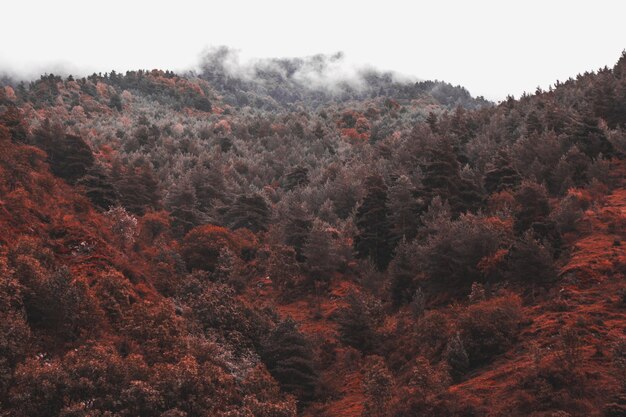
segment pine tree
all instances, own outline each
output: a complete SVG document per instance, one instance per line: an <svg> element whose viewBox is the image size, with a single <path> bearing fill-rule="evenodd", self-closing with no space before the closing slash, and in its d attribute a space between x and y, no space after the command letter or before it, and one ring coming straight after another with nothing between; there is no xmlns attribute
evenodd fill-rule
<svg viewBox="0 0 626 417"><path fill-rule="evenodd" d="M303 249L307 241L312 224L311 217L302 202L295 199L290 199L287 203L286 211L284 221L283 219L284 225L283 231L284 235L284 243L294 248L296 252L296 258L299 262L303 262L307 258L303 253Z"/></svg>
<svg viewBox="0 0 626 417"><path fill-rule="evenodd" d="M385 270L391 259L393 249L391 239L392 241L391 228L389 222L389 212L388 205L387 188L381 177L374 176L367 179L366 184L367 190L367 194L356 215L356 224L358 231L354 241L354 248L358 258L370 258L379 270Z"/></svg>
<svg viewBox="0 0 626 417"><path fill-rule="evenodd" d="M62 126L57 124L51 124L47 118L40 128L35 131L34 138L35 144L47 153L51 171L57 176L73 184L88 171L94 163L95 160L89 146L83 139L78 136L66 134Z"/></svg>
<svg viewBox="0 0 626 417"><path fill-rule="evenodd" d="M546 190L543 186L532 182L526 181L521 186L514 196L518 207L515 214L515 218L514 229L517 234L521 234L530 228L534 222L544 220L550 213L550 206Z"/></svg>
<svg viewBox="0 0 626 417"><path fill-rule="evenodd" d="M111 178L119 198L120 204L133 214L142 215L149 210L154 210L158 208L160 199L158 182L154 176L152 169L148 165L144 164L137 167L130 167L123 169L120 163L115 161L111 173Z"/></svg>
<svg viewBox="0 0 626 417"><path fill-rule="evenodd" d="M231 229L246 228L256 233L262 231L267 231L270 217L270 208L263 197L257 193L250 195L240 195L231 205L225 215L225 222Z"/></svg>
<svg viewBox="0 0 626 417"><path fill-rule="evenodd" d="M262 343L261 356L271 374L280 384L283 390L296 396L303 405L309 402L314 398L318 375L315 368L313 351L309 342L298 330L294 321L289 318L276 326L265 339Z"/></svg>
<svg viewBox="0 0 626 417"><path fill-rule="evenodd" d="M300 186L305 185L309 183L308 174L308 169L304 167L296 167L290 171L285 177L285 189L290 191Z"/></svg>
<svg viewBox="0 0 626 417"><path fill-rule="evenodd" d="M165 200L165 206L170 212L173 220L172 225L173 232L179 236L183 236L194 227L202 223L204 219L203 213L199 211L195 190L188 178L184 178L178 180L169 190Z"/></svg>
<svg viewBox="0 0 626 417"><path fill-rule="evenodd" d="M391 299L394 307L398 307L411 301L416 291L415 272L412 256L413 251L411 245L404 239L398 246L396 250L396 254L390 265L390 271L391 283L390 287L391 293Z"/></svg>
<svg viewBox="0 0 626 417"><path fill-rule="evenodd" d="M485 174L484 181L485 190L490 194L508 189L513 190L520 184L521 178L519 174L512 164L509 155L504 151L499 151L498 153L492 162L490 167Z"/></svg>
<svg viewBox="0 0 626 417"><path fill-rule="evenodd" d="M454 213L460 213L462 204L458 198L459 190L459 185L461 181L459 164L452 145L449 140L442 139L438 141L428 150L429 158L423 168L424 176L420 193L428 205L434 197L439 196L443 201L448 201Z"/></svg>
<svg viewBox="0 0 626 417"><path fill-rule="evenodd" d="M306 242L303 248L303 254L306 261L307 268L310 278L315 281L328 283L331 280L333 272L337 269L339 261L337 252L331 234L329 230L330 226L316 218L313 223Z"/></svg>
<svg viewBox="0 0 626 417"><path fill-rule="evenodd" d="M355 293L350 293L346 298L347 306L341 312L339 316L339 322L340 338L343 343L365 352L370 352L375 345L376 335L373 325L373 319L365 302L361 296Z"/></svg>
<svg viewBox="0 0 626 417"><path fill-rule="evenodd" d="M86 196L91 200L94 205L102 210L107 210L117 204L118 196L110 177L104 168L101 165L95 164L87 170L85 174L78 180L77 185L83 187Z"/></svg>
<svg viewBox="0 0 626 417"><path fill-rule="evenodd" d="M365 417L385 417L389 415L387 407L389 402L392 398L394 381L391 373L385 363L382 357L378 356L370 356L365 366L365 370L363 380L363 390L366 396L363 415Z"/></svg>
<svg viewBox="0 0 626 417"><path fill-rule="evenodd" d="M577 117L571 119L571 123L569 127L569 140L572 145L576 145L586 155L591 158L595 158L600 154L607 156L612 156L614 152L613 146L609 141L600 127L598 119L591 114L589 110L583 110L583 113Z"/></svg>
<svg viewBox="0 0 626 417"><path fill-rule="evenodd" d="M419 201L415 196L415 191L408 177L402 174L389 189L389 197L390 219L394 239L398 240L405 239L409 240L415 237L419 224L419 216L422 206Z"/></svg>
<svg viewBox="0 0 626 417"><path fill-rule="evenodd" d="M469 368L469 356L463 345L460 335L457 333L449 339L445 352L445 358L450 368L450 374L454 380L458 380L466 373Z"/></svg>

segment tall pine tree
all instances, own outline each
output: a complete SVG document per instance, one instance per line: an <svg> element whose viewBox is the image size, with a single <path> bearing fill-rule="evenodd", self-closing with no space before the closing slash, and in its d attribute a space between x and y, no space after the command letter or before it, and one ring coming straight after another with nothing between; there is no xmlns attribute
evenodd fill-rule
<svg viewBox="0 0 626 417"><path fill-rule="evenodd" d="M389 220L389 214L387 188L383 180L380 176L371 176L366 181L367 194L356 215L356 224L358 231L354 241L354 247L357 258L370 258L379 270L384 270L390 262L393 250L391 228Z"/></svg>

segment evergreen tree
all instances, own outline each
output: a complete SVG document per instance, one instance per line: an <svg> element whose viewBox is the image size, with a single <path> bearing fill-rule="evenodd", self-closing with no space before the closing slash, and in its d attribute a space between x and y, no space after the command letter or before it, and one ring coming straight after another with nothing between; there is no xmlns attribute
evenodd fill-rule
<svg viewBox="0 0 626 417"><path fill-rule="evenodd" d="M51 124L47 118L40 128L35 131L34 138L35 144L47 153L51 171L57 176L73 184L81 177L86 174L87 170L94 164L94 158L90 148L84 140L78 136L66 134L62 126L57 124Z"/></svg>
<svg viewBox="0 0 626 417"><path fill-rule="evenodd" d="M340 338L343 343L365 352L370 352L376 343L376 335L373 324L373 319L365 302L361 296L355 293L350 293L346 298L347 306L340 312L339 319L339 324Z"/></svg>
<svg viewBox="0 0 626 417"><path fill-rule="evenodd" d="M290 199L287 203L287 209L283 220L284 224L284 242L285 244L293 247L296 252L296 258L299 262L303 262L307 258L303 253L303 248L307 240L312 224L311 217L302 202L301 202L296 199Z"/></svg>
<svg viewBox="0 0 626 417"><path fill-rule="evenodd" d="M370 356L365 366L365 370L363 380L363 390L366 396L364 407L363 417L384 417L389 416L388 404L393 395L394 380L382 357L378 356Z"/></svg>
<svg viewBox="0 0 626 417"><path fill-rule="evenodd" d="M309 342L298 330L294 321L290 318L278 324L262 342L261 356L269 371L280 384L283 390L296 396L303 405L309 402L314 398L318 375L315 368L313 351Z"/></svg>
<svg viewBox="0 0 626 417"><path fill-rule="evenodd" d="M313 223L306 242L303 248L303 254L306 261L307 268L310 278L315 281L328 283L332 277L332 273L337 269L339 261L337 252L329 229L329 225L316 218Z"/></svg>
<svg viewBox="0 0 626 417"><path fill-rule="evenodd" d="M85 194L92 202L95 206L103 210L107 210L117 204L118 196L110 177L104 168L100 164L95 164L78 180L77 185L82 186L84 189Z"/></svg>
<svg viewBox="0 0 626 417"><path fill-rule="evenodd" d="M358 231L354 241L354 248L358 258L370 258L379 270L384 270L391 259L393 249L391 239L392 241L391 228L389 222L389 212L388 205L387 188L381 177L377 176L373 176L368 178L366 182L367 194L363 202L356 213L356 224Z"/></svg>
<svg viewBox="0 0 626 417"><path fill-rule="evenodd" d="M589 110L583 110L583 113L578 117L571 119L568 135L570 143L577 146L585 154L591 158L595 158L600 154L607 156L612 156L614 152L613 146L608 140L601 128L599 126L598 119L591 114Z"/></svg>
<svg viewBox="0 0 626 417"><path fill-rule="evenodd" d="M477 212L482 207L485 199L484 193L480 184L480 179L473 170L466 165L461 172L459 183L457 200L458 200L458 211L468 212L466 211Z"/></svg>
<svg viewBox="0 0 626 417"><path fill-rule="evenodd" d="M412 254L412 246L404 239L398 246L396 250L396 254L390 265L390 271L391 283L390 287L391 293L391 299L394 307L398 307L411 301L416 291L415 272Z"/></svg>
<svg viewBox="0 0 626 417"><path fill-rule="evenodd" d="M521 234L530 228L534 222L544 220L550 213L550 206L546 190L544 186L528 181L524 181L514 196L518 207L515 213L515 218L514 229L517 234Z"/></svg>
<svg viewBox="0 0 626 417"><path fill-rule="evenodd" d="M270 208L263 197L257 193L250 195L240 195L231 205L225 215L225 222L230 229L246 228L256 233L262 231L267 231L270 217Z"/></svg>
<svg viewBox="0 0 626 417"><path fill-rule="evenodd" d="M445 358L450 368L450 374L454 380L458 381L467 371L469 368L469 355L464 347L459 332L449 339L445 352Z"/></svg>
<svg viewBox="0 0 626 417"><path fill-rule="evenodd" d="M428 205L435 196L439 196L441 199L449 202L454 213L460 213L462 204L458 197L461 180L459 170L459 164L452 145L449 140L442 139L436 142L429 150L429 158L423 168L424 175L421 193Z"/></svg>
<svg viewBox="0 0 626 417"><path fill-rule="evenodd" d="M170 212L173 220L172 225L173 232L179 236L183 236L194 227L204 222L204 218L203 213L199 211L197 199L195 190L188 178L179 179L170 189L165 199L165 206Z"/></svg>
<svg viewBox="0 0 626 417"><path fill-rule="evenodd" d="M114 162L111 174L112 180L122 206L133 214L142 215L148 210L158 209L160 200L158 183L151 169L148 165L144 164L136 168L130 167L124 170L119 162Z"/></svg>
<svg viewBox="0 0 626 417"><path fill-rule="evenodd" d="M422 206L419 201L415 196L415 191L408 177L402 174L389 189L389 197L390 219L393 237L397 240L404 239L410 240L415 237L419 224L419 216Z"/></svg>
<svg viewBox="0 0 626 417"><path fill-rule="evenodd" d="M296 167L289 172L285 177L285 189L289 191L293 190L297 187L305 185L309 183L308 174L308 169L303 167Z"/></svg>
<svg viewBox="0 0 626 417"><path fill-rule="evenodd" d="M519 174L512 164L508 153L504 151L499 151L492 162L490 167L485 174L484 181L484 187L488 194L490 194L508 189L514 190L520 183L521 179Z"/></svg>

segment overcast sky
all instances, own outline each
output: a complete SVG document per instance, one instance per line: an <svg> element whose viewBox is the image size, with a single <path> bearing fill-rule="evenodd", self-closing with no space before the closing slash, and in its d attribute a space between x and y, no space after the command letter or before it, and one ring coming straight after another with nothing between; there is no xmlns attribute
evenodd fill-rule
<svg viewBox="0 0 626 417"><path fill-rule="evenodd" d="M492 1L484 0L451 0L423 1L409 0L355 1L333 0L247 1L230 0L208 1L172 0L168 1L104 0L96 2L88 0L8 0L1 5L2 17L0 27L0 69L31 75L56 71L60 68L75 74L98 71L158 68L180 70L191 68L198 63L201 52L209 46L226 45L240 50L244 57L291 57L343 51L349 61L372 65L425 79L439 79L467 87L473 95L482 95L493 100L500 100L511 94L518 96L524 91L534 92L537 85L546 88L556 80L564 80L579 73L615 63L626 44L626 2L622 0L571 1L559 0Z"/></svg>

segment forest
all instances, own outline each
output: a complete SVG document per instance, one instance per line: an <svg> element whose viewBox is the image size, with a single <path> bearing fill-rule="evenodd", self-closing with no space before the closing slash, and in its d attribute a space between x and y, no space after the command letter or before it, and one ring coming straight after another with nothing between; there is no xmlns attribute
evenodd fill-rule
<svg viewBox="0 0 626 417"><path fill-rule="evenodd" d="M243 66L226 47L206 54L199 71L178 74L164 69L98 73L83 78L46 74L31 82L0 78L0 417L451 417L506 416L511 417L626 416L626 51L614 66L583 73L544 90L494 103L444 81L414 81L369 68L350 78L327 77L339 56L263 60Z"/></svg>

